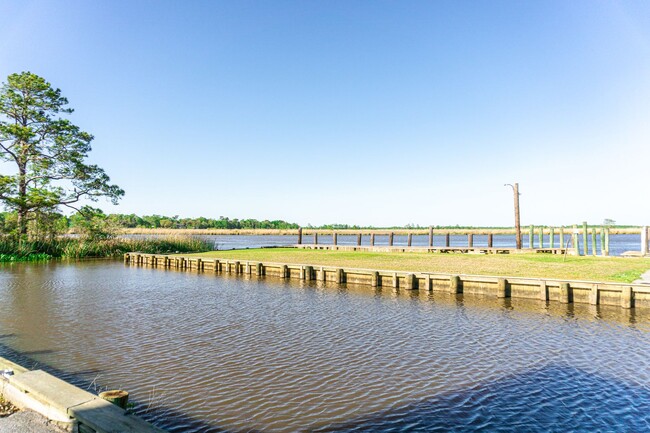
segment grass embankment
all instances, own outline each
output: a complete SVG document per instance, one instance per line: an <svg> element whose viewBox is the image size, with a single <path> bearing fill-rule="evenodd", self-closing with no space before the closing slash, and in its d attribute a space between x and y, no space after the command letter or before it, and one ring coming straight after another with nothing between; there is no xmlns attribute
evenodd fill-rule
<svg viewBox="0 0 650 433"><path fill-rule="evenodd" d="M60 238L55 240L27 242L19 243L13 240L0 240L0 262L33 261L42 261L57 258L77 259L86 258L103 258L119 256L127 252L136 251L153 254L174 253L186 253L206 251L210 250L212 245L203 240L187 236L175 236L171 237L149 238L117 238L102 240L88 240L77 238Z"/></svg>
<svg viewBox="0 0 650 433"><path fill-rule="evenodd" d="M272 262L386 270L459 274L504 276L538 278L601 281L632 282L637 279L650 268L650 258L635 258L576 256L569 256L538 254L484 255L460 254L344 252L338 251L304 250L285 248L259 249L224 251L212 251L199 256L248 261Z"/></svg>

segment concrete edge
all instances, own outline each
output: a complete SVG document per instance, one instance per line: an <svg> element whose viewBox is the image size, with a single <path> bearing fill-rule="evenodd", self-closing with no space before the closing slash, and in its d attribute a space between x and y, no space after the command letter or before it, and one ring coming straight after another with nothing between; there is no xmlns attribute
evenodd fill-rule
<svg viewBox="0 0 650 433"><path fill-rule="evenodd" d="M0 368L13 370L14 374L8 377L0 377L0 394L8 401L21 410L31 410L43 416L65 430L71 432L77 432L80 424L90 427L97 433L164 433L165 431L122 409L95 395L75 386L41 370L29 370L0 356Z"/></svg>

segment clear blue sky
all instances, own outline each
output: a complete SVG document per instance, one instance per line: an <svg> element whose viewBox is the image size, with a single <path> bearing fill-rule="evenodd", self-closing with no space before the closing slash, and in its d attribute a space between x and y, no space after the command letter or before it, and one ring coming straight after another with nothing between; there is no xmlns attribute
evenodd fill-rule
<svg viewBox="0 0 650 433"><path fill-rule="evenodd" d="M100 203L105 212L290 220L303 224L343 223L366 225L440 224L513 225L512 191L503 184L520 182L523 224L601 223L605 217L629 224L650 224L650 1L630 1L55 1L4 0L0 4L0 78L3 83L10 73L30 70L61 89L75 111L70 120L95 136L91 160L100 165L127 194L119 206Z"/></svg>

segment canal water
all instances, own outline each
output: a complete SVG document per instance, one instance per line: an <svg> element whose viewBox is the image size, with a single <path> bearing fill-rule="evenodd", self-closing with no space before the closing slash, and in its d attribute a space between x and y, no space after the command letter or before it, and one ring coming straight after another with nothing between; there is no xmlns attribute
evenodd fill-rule
<svg viewBox="0 0 650 433"><path fill-rule="evenodd" d="M650 311L490 298L330 284L132 267L111 260L79 263L17 264L0 266L0 354L35 368L44 368L93 392L115 387L130 391L137 413L171 432L447 432L650 431Z"/></svg>

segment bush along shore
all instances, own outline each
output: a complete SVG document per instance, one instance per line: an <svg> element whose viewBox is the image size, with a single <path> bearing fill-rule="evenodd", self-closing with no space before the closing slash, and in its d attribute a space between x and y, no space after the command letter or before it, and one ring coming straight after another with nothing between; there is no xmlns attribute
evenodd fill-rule
<svg viewBox="0 0 650 433"><path fill-rule="evenodd" d="M0 262L46 261L55 258L71 259L119 257L130 251L137 251L152 254L203 252L212 250L211 243L193 236L167 236L151 238L128 238L118 237L106 239L96 239L61 237L49 240L19 241L13 238L0 239Z"/></svg>

